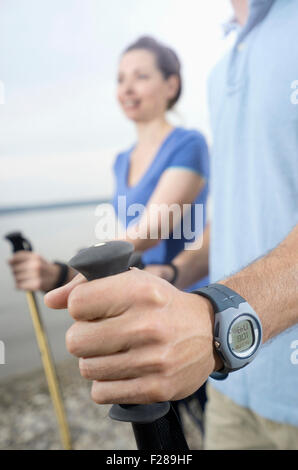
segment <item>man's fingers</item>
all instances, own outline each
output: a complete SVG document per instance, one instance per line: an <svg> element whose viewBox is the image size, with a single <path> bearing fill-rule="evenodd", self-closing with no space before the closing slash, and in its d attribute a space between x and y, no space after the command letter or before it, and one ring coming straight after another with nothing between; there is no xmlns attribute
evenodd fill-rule
<svg viewBox="0 0 298 470"><path fill-rule="evenodd" d="M66 345L68 350L71 354L80 358L103 357L127 351L131 349L135 350L141 346L143 351L147 344L156 344L162 342L162 337L159 330L159 325L150 324L141 317L138 312L132 311L126 314L94 321L76 321L68 330L66 336ZM139 358L134 358L134 364L138 363ZM161 360L157 356L156 361ZM127 362L126 366L131 364ZM147 357L149 362L150 356Z"/></svg>
<svg viewBox="0 0 298 470"><path fill-rule="evenodd" d="M86 278L81 274L79 274L74 278L67 284L59 288L53 290L46 294L44 298L44 302L47 307L54 309L62 309L67 308L68 298L73 289L78 286L87 282Z"/></svg>
<svg viewBox="0 0 298 470"><path fill-rule="evenodd" d="M106 355L110 355L129 348L129 332L126 327L127 321L122 318L108 318L103 321L91 322L83 322L77 321L68 329L66 336L66 343L68 351L73 355L80 357L88 357Z"/></svg>
<svg viewBox="0 0 298 470"><path fill-rule="evenodd" d="M154 276L132 267L130 271L100 279L91 281L79 286L71 292L69 296L68 307L69 312L74 319L80 321L87 321L104 318L107 318L120 315L134 305L138 305L139 310L146 306L155 305L163 302L163 300L150 280Z"/></svg>
<svg viewBox="0 0 298 470"><path fill-rule="evenodd" d="M115 316L124 311L130 306L129 297L130 299L130 294L128 286L129 283L125 277L127 273L122 273L122 274L96 280L94 280L79 286L70 293L68 301L68 309L71 316L76 320L80 320L85 321ZM119 283L118 278L121 277L123 283ZM127 296L124 296L125 289L127 289Z"/></svg>
<svg viewBox="0 0 298 470"><path fill-rule="evenodd" d="M138 354L136 349L123 352L103 357L98 357L80 358L79 365L81 375L88 380L95 380L100 381L130 379L144 376L148 374L158 373L162 372L165 366L162 357L162 352L159 353L158 349L156 348L153 355L151 347L144 348L143 346L141 354Z"/></svg>
<svg viewBox="0 0 298 470"><path fill-rule="evenodd" d="M160 377L153 375L149 375L145 377L127 380L109 381L94 381L92 385L91 396L94 401L99 404L146 404L165 401L170 399L170 392L166 392L165 384L160 379Z"/></svg>

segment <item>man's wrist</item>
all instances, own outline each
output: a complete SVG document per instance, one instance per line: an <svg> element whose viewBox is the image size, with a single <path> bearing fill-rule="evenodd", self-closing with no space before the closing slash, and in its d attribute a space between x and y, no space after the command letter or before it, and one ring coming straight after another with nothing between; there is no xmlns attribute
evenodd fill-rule
<svg viewBox="0 0 298 470"><path fill-rule="evenodd" d="M211 302L206 298L198 294L195 294L189 293L198 299L196 300L199 301L198 309L198 313L200 316L200 312L205 311L207 314L209 318L211 330L210 333L210 340L212 344L212 352L214 363L213 368L214 369L210 371L210 374L217 371L221 370L224 366L222 359L221 359L216 350L214 346L214 322L215 316L214 309Z"/></svg>
<svg viewBox="0 0 298 470"><path fill-rule="evenodd" d="M262 325L260 319L255 311L245 298L241 296L238 292L225 285L217 283L215 283L202 287L192 292L204 297L211 302L214 310L214 346L218 354L223 360L224 366L216 376L212 375L213 378L222 379L226 378L229 373L243 368L253 361L259 350L262 339Z"/></svg>

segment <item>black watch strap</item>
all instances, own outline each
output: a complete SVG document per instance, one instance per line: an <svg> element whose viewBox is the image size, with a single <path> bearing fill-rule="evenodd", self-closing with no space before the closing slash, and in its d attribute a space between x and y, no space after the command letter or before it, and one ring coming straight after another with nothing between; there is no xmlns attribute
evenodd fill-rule
<svg viewBox="0 0 298 470"><path fill-rule="evenodd" d="M215 283L208 286L199 288L191 293L196 293L205 297L211 302L214 308L215 313L222 311L230 307L238 308L240 303L246 302L246 300L234 291L231 289L221 284Z"/></svg>
<svg viewBox="0 0 298 470"><path fill-rule="evenodd" d="M58 265L60 268L60 273L56 283L54 287L54 289L58 288L62 286L66 283L68 276L69 268L67 264L59 262L60 261L55 261L54 264Z"/></svg>

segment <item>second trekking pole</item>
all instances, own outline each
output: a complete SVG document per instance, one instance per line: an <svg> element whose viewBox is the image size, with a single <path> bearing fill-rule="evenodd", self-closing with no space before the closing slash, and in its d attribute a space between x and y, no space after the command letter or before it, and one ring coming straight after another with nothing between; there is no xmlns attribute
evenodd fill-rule
<svg viewBox="0 0 298 470"><path fill-rule="evenodd" d="M65 450L71 450L71 439L68 425L64 408L61 394L53 361L48 343L46 334L38 308L37 301L34 292L28 291L27 290L26 295L29 308L42 361L46 378L48 383L49 390L58 421L62 445ZM25 239L20 232L16 232L7 234L5 238L11 242L13 247L13 253L21 250L32 251L32 247L28 240Z"/></svg>

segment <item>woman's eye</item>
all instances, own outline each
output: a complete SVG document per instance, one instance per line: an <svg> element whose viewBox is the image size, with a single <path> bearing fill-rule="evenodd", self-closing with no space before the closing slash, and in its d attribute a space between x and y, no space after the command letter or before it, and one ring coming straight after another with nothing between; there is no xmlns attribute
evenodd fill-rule
<svg viewBox="0 0 298 470"><path fill-rule="evenodd" d="M140 79L147 79L150 77L146 74L139 74L138 77Z"/></svg>

